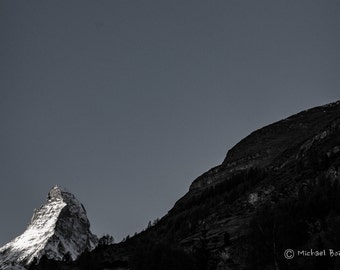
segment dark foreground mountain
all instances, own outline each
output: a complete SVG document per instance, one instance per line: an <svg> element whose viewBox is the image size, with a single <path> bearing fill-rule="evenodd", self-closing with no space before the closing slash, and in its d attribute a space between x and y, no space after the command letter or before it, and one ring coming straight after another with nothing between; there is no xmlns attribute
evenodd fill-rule
<svg viewBox="0 0 340 270"><path fill-rule="evenodd" d="M0 249L0 269L24 269L19 266L25 266L37 263L41 258L59 260L74 260L86 250L92 250L97 244L97 238L90 231L90 225L86 215L86 212L82 204L76 199L74 195L56 186L49 191L46 203L38 209L36 209L30 223L25 232L1 248Z"/></svg>
<svg viewBox="0 0 340 270"><path fill-rule="evenodd" d="M79 269L125 269L136 270L176 269L195 270L218 269L340 269L340 191L339 179L340 167L340 101L331 104L307 110L253 132L230 150L222 164L208 171L193 181L187 194L181 198L165 216L144 231L118 244L110 245L100 245L92 251L83 253L75 262L61 262L45 259L36 264L31 264L31 269Z"/></svg>

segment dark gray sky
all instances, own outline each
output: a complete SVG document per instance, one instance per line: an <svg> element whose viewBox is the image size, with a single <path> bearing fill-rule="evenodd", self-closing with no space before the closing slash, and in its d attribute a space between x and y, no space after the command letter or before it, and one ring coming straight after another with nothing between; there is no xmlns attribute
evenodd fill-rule
<svg viewBox="0 0 340 270"><path fill-rule="evenodd" d="M66 1L0 1L0 186L0 244L4 244L24 230L35 208L45 201L48 190L55 184L66 187L85 205L95 234L111 233L118 242L123 237L145 228L149 220L163 216L188 189L191 182L203 172L222 162L228 149L254 130L305 109L340 99L340 1L244 1Z"/></svg>

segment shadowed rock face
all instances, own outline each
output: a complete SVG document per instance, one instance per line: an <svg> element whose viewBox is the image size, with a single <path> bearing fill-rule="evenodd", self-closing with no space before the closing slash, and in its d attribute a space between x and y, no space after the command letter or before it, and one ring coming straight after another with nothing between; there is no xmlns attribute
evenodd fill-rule
<svg viewBox="0 0 340 270"><path fill-rule="evenodd" d="M314 180L326 177L332 182L339 182L340 168L340 101L304 111L255 131L235 145L227 154L222 164L211 169L193 181L188 193L176 202L175 206L153 227L149 231L135 238L140 239L147 238L166 239L176 243L181 247L190 252L200 246L203 238L206 247L216 260L223 259L220 255L225 253L228 261L232 261L241 268L245 265L243 255L248 248L249 225L260 210L266 205L270 205L274 207L282 201L295 200L302 189L313 189Z"/></svg>
<svg viewBox="0 0 340 270"><path fill-rule="evenodd" d="M56 186L49 191L46 203L39 208L35 210L30 223L25 232L4 246L0 250L0 269L4 269L7 264L19 264L26 265L38 261L44 254L48 259L62 260L66 258L75 260L84 250L91 250L97 245L97 237L92 234L90 230L90 224L83 206L75 197L74 195Z"/></svg>

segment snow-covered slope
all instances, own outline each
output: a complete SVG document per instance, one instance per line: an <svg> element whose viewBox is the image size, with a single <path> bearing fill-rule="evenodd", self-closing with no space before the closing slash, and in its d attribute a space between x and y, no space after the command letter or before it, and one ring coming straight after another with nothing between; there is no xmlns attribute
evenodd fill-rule
<svg viewBox="0 0 340 270"><path fill-rule="evenodd" d="M27 265L39 260L44 254L49 258L57 260L70 259L75 259L84 251L93 249L97 243L97 237L90 232L90 224L86 215L86 212L82 204L76 199L74 195L56 186L49 191L46 203L39 208L35 210L30 223L25 232L4 246L0 248L0 270L7 269L11 265Z"/></svg>

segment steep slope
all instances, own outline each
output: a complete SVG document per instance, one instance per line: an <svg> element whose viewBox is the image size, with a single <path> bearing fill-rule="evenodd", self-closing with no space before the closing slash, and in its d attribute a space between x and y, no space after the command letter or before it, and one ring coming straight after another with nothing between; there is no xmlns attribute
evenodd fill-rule
<svg viewBox="0 0 340 270"><path fill-rule="evenodd" d="M86 212L82 204L76 199L74 195L56 186L49 191L46 203L39 208L35 210L30 223L24 233L14 239L0 249L0 269L6 269L7 266L18 264L23 265L27 265L33 262L37 262L44 254L47 258L56 260L71 259L76 259L85 249L92 249L96 246L97 238L90 231L90 225L86 215Z"/></svg>
<svg viewBox="0 0 340 270"><path fill-rule="evenodd" d="M211 184L215 184L226 179L230 175L238 171L246 170L250 168L264 168L269 169L278 166L282 166L282 162L287 162L289 157L294 159L293 155L308 139L312 139L315 136L323 136L321 132L326 132L332 125L336 125L339 121L339 113L340 101L333 103L318 107L313 108L299 113L255 131L235 145L227 154L225 159L221 165L214 168L196 179L191 185L190 190L193 191L196 189L205 188Z"/></svg>
<svg viewBox="0 0 340 270"><path fill-rule="evenodd" d="M177 201L172 209L153 226L125 241L115 245L101 246L72 263L58 263L57 269L129 269L133 270L156 269L198 270L217 269L340 269L340 257L311 258L300 256L288 261L284 256L284 251L289 248L295 250L319 250L323 248L340 250L340 236L338 230L340 220L340 101L334 103L310 109L255 131L235 145L227 154L222 164L210 170L194 180L187 194ZM42 266L36 269L50 269Z"/></svg>

